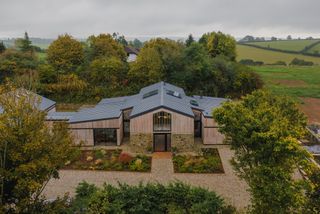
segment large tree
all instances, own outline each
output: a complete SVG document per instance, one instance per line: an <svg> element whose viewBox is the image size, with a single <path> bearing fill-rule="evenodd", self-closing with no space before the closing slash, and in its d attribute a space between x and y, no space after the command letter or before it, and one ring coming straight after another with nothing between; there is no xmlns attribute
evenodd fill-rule
<svg viewBox="0 0 320 214"><path fill-rule="evenodd" d="M0 115L0 201L3 211L21 213L34 213L34 209L33 204L37 202L45 185L51 177L58 178L58 171L72 155L74 150L71 146L73 141L69 134L66 124L60 123L53 124L51 129L45 121L46 113L38 109L40 100L35 96L23 90L16 90L12 89L1 94L0 103L2 111Z"/></svg>
<svg viewBox="0 0 320 214"><path fill-rule="evenodd" d="M92 60L103 57L116 57L122 60L122 61L126 61L126 53L123 46L118 42L109 34L101 34L97 36L91 35L88 39L89 49L88 53L89 57L89 60Z"/></svg>
<svg viewBox="0 0 320 214"><path fill-rule="evenodd" d="M58 71L61 73L66 73L75 71L77 67L84 63L84 52L82 44L78 41L73 38L70 35L66 34L58 37L58 39L52 42L48 48L47 53L47 59L50 64L51 65Z"/></svg>
<svg viewBox="0 0 320 214"><path fill-rule="evenodd" d="M306 163L306 157L310 156L301 146L298 141L305 133L306 118L299 110L296 103L288 98L280 96L276 96L267 91L258 90L243 98L243 100L234 102L227 102L213 112L213 116L220 126L220 131L230 139L231 147L236 152L232 162L237 173L248 183L252 197L252 211L255 213L300 213L305 200L302 182L293 179L292 175L295 170Z"/></svg>
<svg viewBox="0 0 320 214"><path fill-rule="evenodd" d="M236 57L236 41L232 36L225 34L221 32L210 32L212 33L207 33L203 35L202 36L199 41L199 42L205 46L212 57L223 56L224 56L233 61L235 61Z"/></svg>
<svg viewBox="0 0 320 214"><path fill-rule="evenodd" d="M30 40L27 32L25 32L24 37L23 39L17 39L15 42L15 46L16 44L17 48L23 52L31 51L33 50L33 46L31 45L32 43Z"/></svg>

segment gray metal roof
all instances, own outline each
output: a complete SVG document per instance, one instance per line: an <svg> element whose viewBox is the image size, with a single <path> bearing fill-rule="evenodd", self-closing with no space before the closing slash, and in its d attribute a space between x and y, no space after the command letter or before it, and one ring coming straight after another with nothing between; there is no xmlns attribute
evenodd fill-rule
<svg viewBox="0 0 320 214"><path fill-rule="evenodd" d="M56 104L57 103L53 101L40 95L22 88L21 89L17 89L18 94L19 93L22 93L26 95L31 95L37 97L35 98L40 100L39 106L38 106L41 111L45 111L48 110ZM0 113L4 112L3 111L3 109L0 105Z"/></svg>
<svg viewBox="0 0 320 214"><path fill-rule="evenodd" d="M70 123L73 123L106 119L116 118L120 117L124 109L132 108L130 117L132 118L153 110L160 108L164 108L183 114L187 116L194 117L193 109L197 109L203 112L205 117L211 117L212 108L216 108L223 102L227 100L223 98L205 97L196 96L190 97L186 95L183 89L168 83L163 82L159 82L143 88L142 88L138 94L129 96L102 99L95 107L83 109L77 112L71 112L60 114L62 112L50 113L48 119L53 119L51 120L62 118L68 119ZM157 89L157 93L149 97L143 98L144 95ZM199 106L191 105L190 100L196 100ZM174 94L179 96L179 97L168 94L168 91L175 92Z"/></svg>

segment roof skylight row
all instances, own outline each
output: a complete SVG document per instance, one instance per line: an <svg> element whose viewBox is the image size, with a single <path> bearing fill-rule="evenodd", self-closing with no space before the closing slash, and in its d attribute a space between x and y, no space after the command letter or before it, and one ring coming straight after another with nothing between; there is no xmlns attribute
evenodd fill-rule
<svg viewBox="0 0 320 214"><path fill-rule="evenodd" d="M143 95L143 99L153 96L157 94L158 94L158 90L155 90L148 92Z"/></svg>

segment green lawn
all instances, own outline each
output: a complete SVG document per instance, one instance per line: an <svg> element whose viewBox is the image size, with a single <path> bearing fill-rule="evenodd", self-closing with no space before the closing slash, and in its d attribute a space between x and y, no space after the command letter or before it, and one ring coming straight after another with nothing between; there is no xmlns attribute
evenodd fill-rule
<svg viewBox="0 0 320 214"><path fill-rule="evenodd" d="M268 66L255 66L257 67L252 67L254 71L258 73L262 78L266 84L265 87L271 89L275 94L288 95L296 98L299 97L307 97L320 98L320 66L306 67L302 67Z"/></svg>
<svg viewBox="0 0 320 214"><path fill-rule="evenodd" d="M308 53L313 53L311 54L318 53L320 54L320 43L318 44L309 50L308 49Z"/></svg>
<svg viewBox="0 0 320 214"><path fill-rule="evenodd" d="M262 61L267 64L276 63L274 62L280 61L284 61L288 64L295 58L303 59L309 61L311 61L318 65L320 65L320 57L315 57L307 56L299 54L293 54L285 53L274 51L266 50L258 48L241 45L237 44L237 59L238 61L242 59L251 59L257 61Z"/></svg>
<svg viewBox="0 0 320 214"><path fill-rule="evenodd" d="M297 51L297 52L303 50L305 47L310 45L320 40L284 40L280 41L275 41L257 42L249 42L245 44L250 44L268 48L272 48L280 50Z"/></svg>

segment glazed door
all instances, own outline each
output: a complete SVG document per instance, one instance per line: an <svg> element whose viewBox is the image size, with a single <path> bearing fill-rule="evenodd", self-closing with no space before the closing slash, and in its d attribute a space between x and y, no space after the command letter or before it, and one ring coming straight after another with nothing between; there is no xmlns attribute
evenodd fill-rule
<svg viewBox="0 0 320 214"><path fill-rule="evenodd" d="M170 134L162 133L158 133L154 134L154 144L153 142L154 147L154 149L153 147L154 152L163 152L170 151L171 149L171 136Z"/></svg>

